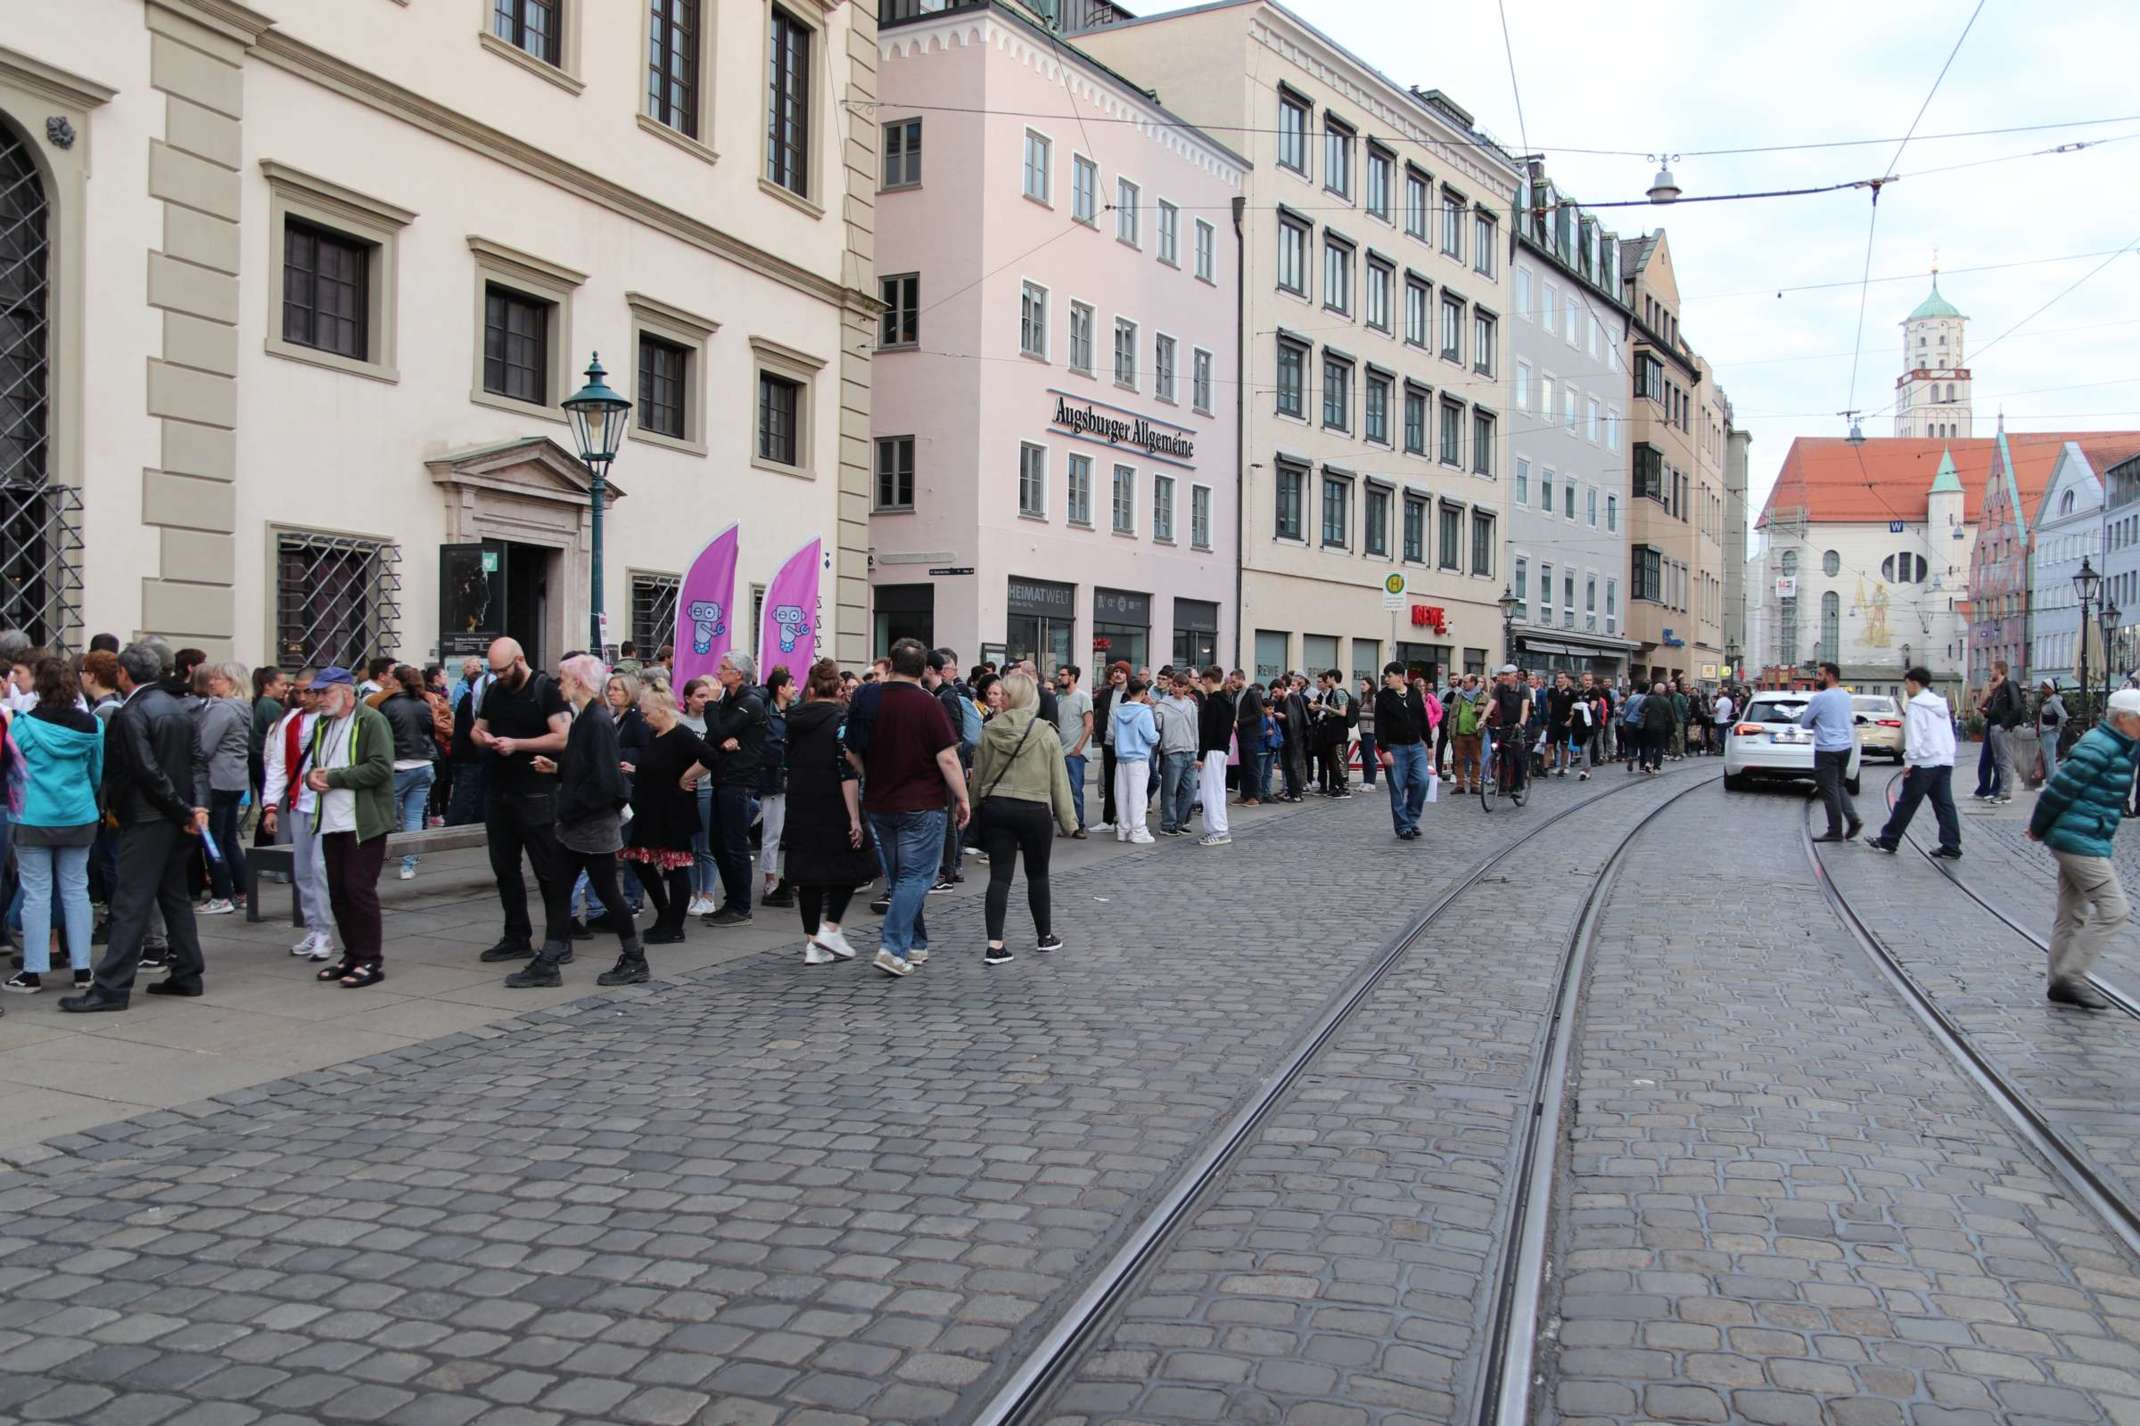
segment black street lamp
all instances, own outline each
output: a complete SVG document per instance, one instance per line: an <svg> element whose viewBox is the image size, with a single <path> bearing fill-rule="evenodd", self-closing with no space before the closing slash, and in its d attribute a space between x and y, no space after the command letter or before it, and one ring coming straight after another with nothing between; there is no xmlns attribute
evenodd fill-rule
<svg viewBox="0 0 2140 1426"><path fill-rule="evenodd" d="M1503 619L1504 629L1504 663L1516 663L1516 656L1513 629L1514 620L1519 603L1509 586L1505 585L1503 594L1497 602Z"/></svg>
<svg viewBox="0 0 2140 1426"><path fill-rule="evenodd" d="M2090 692L2087 637L2090 621L2090 606L2095 600L2103 582L2103 576L2094 569L2085 554L2080 569L2071 579L2078 601L2079 648L2077 669L2079 690L2084 703ZM2105 662L2108 663L2106 639Z"/></svg>
<svg viewBox="0 0 2140 1426"><path fill-rule="evenodd" d="M599 658L604 647L604 607L603 523L607 471L616 456L630 418L632 403L607 386L597 352L586 369L587 385L561 403L569 419L580 457L590 472L591 530L590 649Z"/></svg>
<svg viewBox="0 0 2140 1426"><path fill-rule="evenodd" d="M2113 660L2111 648L2121 615L2119 610L2106 593L2098 616L2103 645L2103 701L2097 711L2099 720L2101 715L2107 708L2112 689L2112 678Z"/></svg>

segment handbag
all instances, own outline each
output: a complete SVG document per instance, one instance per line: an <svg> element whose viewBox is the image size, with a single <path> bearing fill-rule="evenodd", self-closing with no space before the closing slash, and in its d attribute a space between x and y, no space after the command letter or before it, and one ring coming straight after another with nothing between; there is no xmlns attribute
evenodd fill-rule
<svg viewBox="0 0 2140 1426"><path fill-rule="evenodd" d="M969 821L962 838L965 844L973 845L981 824L983 811L988 800L1021 753L1026 741L1039 721L1037 713L1029 722L1015 745L1012 753L1005 761L992 779L987 790L974 798Z"/></svg>

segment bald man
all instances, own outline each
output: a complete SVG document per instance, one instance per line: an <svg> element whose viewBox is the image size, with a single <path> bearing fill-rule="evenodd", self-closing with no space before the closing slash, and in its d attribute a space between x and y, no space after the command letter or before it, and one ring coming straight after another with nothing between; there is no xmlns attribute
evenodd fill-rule
<svg viewBox="0 0 2140 1426"><path fill-rule="evenodd" d="M545 907L545 953L560 965L572 959L568 883L562 875L555 833L555 777L535 771L533 763L538 754L556 758L564 748L571 718L555 678L530 669L521 646L505 637L489 646L488 664L491 677L471 737L488 765L485 814L490 858L504 910L504 932L499 942L480 955L488 963L532 958L535 953L520 862L524 848Z"/></svg>

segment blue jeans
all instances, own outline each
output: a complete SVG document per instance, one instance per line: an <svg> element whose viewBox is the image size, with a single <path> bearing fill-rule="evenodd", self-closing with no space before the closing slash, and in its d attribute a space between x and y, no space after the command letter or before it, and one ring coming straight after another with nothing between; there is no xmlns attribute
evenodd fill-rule
<svg viewBox="0 0 2140 1426"><path fill-rule="evenodd" d="M1358 734L1359 752L1363 785L1370 788L1375 786L1378 762L1375 738L1371 731L1362 731Z"/></svg>
<svg viewBox="0 0 2140 1426"><path fill-rule="evenodd" d="M712 846L724 893L722 909L748 916L752 910L753 862L748 842L755 801L751 788L733 785L723 785L714 789L713 799L714 821Z"/></svg>
<svg viewBox="0 0 2140 1426"><path fill-rule="evenodd" d="M1384 750L1391 756L1388 796L1394 830L1400 833L1416 832L1427 790L1428 758L1424 742L1389 746Z"/></svg>
<svg viewBox="0 0 2140 1426"><path fill-rule="evenodd" d="M1195 754L1190 752L1175 752L1162 754L1159 783L1160 811L1162 828L1171 832L1188 826L1196 799L1198 766Z"/></svg>
<svg viewBox="0 0 2140 1426"><path fill-rule="evenodd" d="M394 770L393 791L401 831L421 831L431 788L435 778L435 767L429 763L420 767ZM419 858L410 853L401 859L404 871L413 872Z"/></svg>
<svg viewBox="0 0 2140 1426"><path fill-rule="evenodd" d="M1085 800L1085 788L1088 760L1084 754L1073 754L1065 753L1065 762L1076 813L1077 825L1081 831L1086 827Z"/></svg>
<svg viewBox="0 0 2140 1426"><path fill-rule="evenodd" d="M928 940L923 912L924 902L938 871L947 816L941 809L923 811L869 814L875 839L886 868L890 904L880 931L880 946L902 960L910 950L927 949Z"/></svg>
<svg viewBox="0 0 2140 1426"><path fill-rule="evenodd" d="M58 901L71 968L85 971L90 965L92 915L88 892L89 847L17 846L17 865L24 892L24 970L41 975L49 970L50 932L53 924L55 872Z"/></svg>
<svg viewBox="0 0 2140 1426"><path fill-rule="evenodd" d="M698 805L699 829L693 840L692 849L696 856L693 869L692 884L694 893L703 897L713 897L720 885L718 866L713 850L713 791L711 779L702 777L696 786Z"/></svg>

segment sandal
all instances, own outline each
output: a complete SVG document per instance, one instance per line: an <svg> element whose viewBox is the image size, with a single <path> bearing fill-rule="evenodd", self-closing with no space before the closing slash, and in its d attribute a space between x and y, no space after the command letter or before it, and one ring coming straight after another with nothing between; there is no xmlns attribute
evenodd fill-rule
<svg viewBox="0 0 2140 1426"><path fill-rule="evenodd" d="M316 971L316 980L323 982L338 980L356 969L355 963L346 958L335 964Z"/></svg>
<svg viewBox="0 0 2140 1426"><path fill-rule="evenodd" d="M378 983L384 979L383 966L375 962L353 967L339 979L342 988L364 988Z"/></svg>

